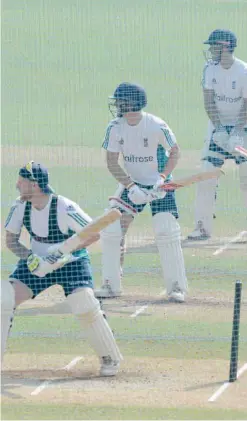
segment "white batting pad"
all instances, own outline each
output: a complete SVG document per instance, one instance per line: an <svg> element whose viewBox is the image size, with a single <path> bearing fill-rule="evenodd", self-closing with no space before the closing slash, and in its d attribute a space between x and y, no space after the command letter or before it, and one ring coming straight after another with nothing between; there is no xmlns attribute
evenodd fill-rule
<svg viewBox="0 0 247 421"><path fill-rule="evenodd" d="M122 231L120 222L119 220L108 226L108 227L101 232L102 263L102 271L103 283L107 282L113 292L117 292L121 291L121 274L120 261L121 249Z"/></svg>
<svg viewBox="0 0 247 421"><path fill-rule="evenodd" d="M244 204L247 209L247 162L245 162L239 165L240 188L241 188L243 194L244 200Z"/></svg>
<svg viewBox="0 0 247 421"><path fill-rule="evenodd" d="M177 286L184 294L187 290L187 282L185 270L183 254L181 246L181 238L180 227L174 216L167 212L157 213L153 218L153 225L156 242L159 251L163 273L166 288L168 296Z"/></svg>
<svg viewBox="0 0 247 421"><path fill-rule="evenodd" d="M6 351L6 346L10 327L12 318L13 318L14 313L15 301L15 294L13 286L11 285L9 281L2 281L1 286L1 361L3 360L5 349Z"/></svg>
<svg viewBox="0 0 247 421"><path fill-rule="evenodd" d="M200 182L197 184L195 204L195 226L197 226L199 221L201 221L204 229L211 236L213 225L213 217L215 206L215 198L216 190L218 182L218 178L214 178L204 181ZM216 166L207 161L202 161L202 166L201 170L205 172L214 170Z"/></svg>
<svg viewBox="0 0 247 421"><path fill-rule="evenodd" d="M88 288L84 288L70 295L66 299L70 307L73 314L75 314L86 333L88 339L99 358L110 356L114 361L118 361L122 359L122 356L119 350L112 332L107 321L104 317L100 307L100 303L95 297L92 289Z"/></svg>

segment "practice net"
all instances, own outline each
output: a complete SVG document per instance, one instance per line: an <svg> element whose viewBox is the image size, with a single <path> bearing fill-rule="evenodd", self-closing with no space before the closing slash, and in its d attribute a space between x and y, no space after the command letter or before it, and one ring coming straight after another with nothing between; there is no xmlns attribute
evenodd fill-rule
<svg viewBox="0 0 247 421"><path fill-rule="evenodd" d="M108 198L115 192L117 184L107 169L104 152L101 148L107 126L111 118L108 108L108 96L112 94L119 83L126 81L138 83L145 87L148 97L147 110L165 120L173 130L181 149L181 158L173 174L176 179L200 172L200 159L207 126L207 119L203 104L201 82L204 63L203 44L212 30L221 27L228 27L236 33L238 40L237 57L244 59L247 35L242 2L176 0L160 1L82 1L55 1L21 2L12 0L5 3L3 9L3 73L2 216L4 221L16 196L15 186L19 168L31 160L42 163L48 167L52 185L57 193L75 201L93 218L101 215L108 206ZM154 240L151 214L148 206L133 222L126 237L126 251L123 269L123 294L120 298L103 301L103 307L125 353L132 355L151 351L166 357L184 358L229 359L235 280L247 281L246 246L246 211L239 185L238 167L230 159L224 166L225 174L218 183L212 238L204 241L185 241L186 237L194 228L195 185L179 189L177 195L184 255L189 287L188 298L184 304L169 304L164 295L164 284L158 252ZM35 346L30 344L34 340L38 348L47 343L46 353L58 344L68 352L71 337L75 342L84 336L63 303L64 297L61 287L54 286L19 307L11 333L10 349L12 353ZM89 247L96 287L101 286L101 248L99 242ZM18 260L6 247L2 228L2 278L7 279ZM243 328L241 332L240 358L246 350L247 335ZM246 329L246 301L243 297L243 325ZM28 245L28 234L24 230L21 239ZM224 372L223 364L219 369Z"/></svg>

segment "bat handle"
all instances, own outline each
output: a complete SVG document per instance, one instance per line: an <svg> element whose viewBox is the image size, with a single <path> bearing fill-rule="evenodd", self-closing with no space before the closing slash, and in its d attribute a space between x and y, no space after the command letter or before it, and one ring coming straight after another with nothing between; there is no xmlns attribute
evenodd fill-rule
<svg viewBox="0 0 247 421"><path fill-rule="evenodd" d="M81 241L80 237L76 234L75 234L72 236L63 243L60 245L59 250L62 254L69 254L75 250L80 246L81 242Z"/></svg>

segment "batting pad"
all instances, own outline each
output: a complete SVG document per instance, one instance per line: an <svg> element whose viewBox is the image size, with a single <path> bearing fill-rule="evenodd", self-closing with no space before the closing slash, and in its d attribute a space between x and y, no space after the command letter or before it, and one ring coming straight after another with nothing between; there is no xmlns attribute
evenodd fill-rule
<svg viewBox="0 0 247 421"><path fill-rule="evenodd" d="M112 332L101 310L99 301L95 297L92 289L88 288L85 288L69 295L66 299L70 307L73 314L75 314L78 320L85 331L89 342L100 359L105 356L110 356L114 361L118 361L122 359L122 356L119 350Z"/></svg>
<svg viewBox="0 0 247 421"><path fill-rule="evenodd" d="M244 204L247 209L247 162L244 162L239 165L239 169L240 187L241 188L244 198Z"/></svg>
<svg viewBox="0 0 247 421"><path fill-rule="evenodd" d="M109 226L101 232L102 263L102 272L103 282L107 281L109 284L113 292L117 292L121 291L120 255L121 255L122 230L120 221L118 220Z"/></svg>
<svg viewBox="0 0 247 421"><path fill-rule="evenodd" d="M14 313L15 301L15 294L14 289L10 282L8 281L2 281L1 286L1 361L3 360L4 354L6 347L9 331Z"/></svg>
<svg viewBox="0 0 247 421"><path fill-rule="evenodd" d="M213 218L215 207L215 195L217 187L218 182L218 178L214 178L207 180L203 181L197 184L195 206L195 226L197 226L199 221L202 221L203 227L209 235L211 235L213 226ZM207 161L202 161L202 171L206 172L211 171L215 168L213 164Z"/></svg>
<svg viewBox="0 0 247 421"><path fill-rule="evenodd" d="M162 212L154 215L153 220L153 225L156 242L159 251L165 284L168 296L174 289L175 291L178 287L184 294L187 290L187 280L185 270L183 254L181 246L181 238L180 227L174 216L167 212Z"/></svg>

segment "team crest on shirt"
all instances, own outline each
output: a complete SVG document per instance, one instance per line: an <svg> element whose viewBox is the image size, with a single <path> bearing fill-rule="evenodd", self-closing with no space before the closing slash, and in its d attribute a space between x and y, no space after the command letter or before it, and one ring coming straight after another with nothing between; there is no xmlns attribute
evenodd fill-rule
<svg viewBox="0 0 247 421"><path fill-rule="evenodd" d="M232 89L236 89L236 81L232 81Z"/></svg>
<svg viewBox="0 0 247 421"><path fill-rule="evenodd" d="M119 141L119 144L122 145L124 144L124 139L122 137Z"/></svg>
<svg viewBox="0 0 247 421"><path fill-rule="evenodd" d="M144 143L144 147L148 147L148 138L145 138L143 139Z"/></svg>
<svg viewBox="0 0 247 421"><path fill-rule="evenodd" d="M212 81L213 84L216 84L217 83L215 78L213 78Z"/></svg>

